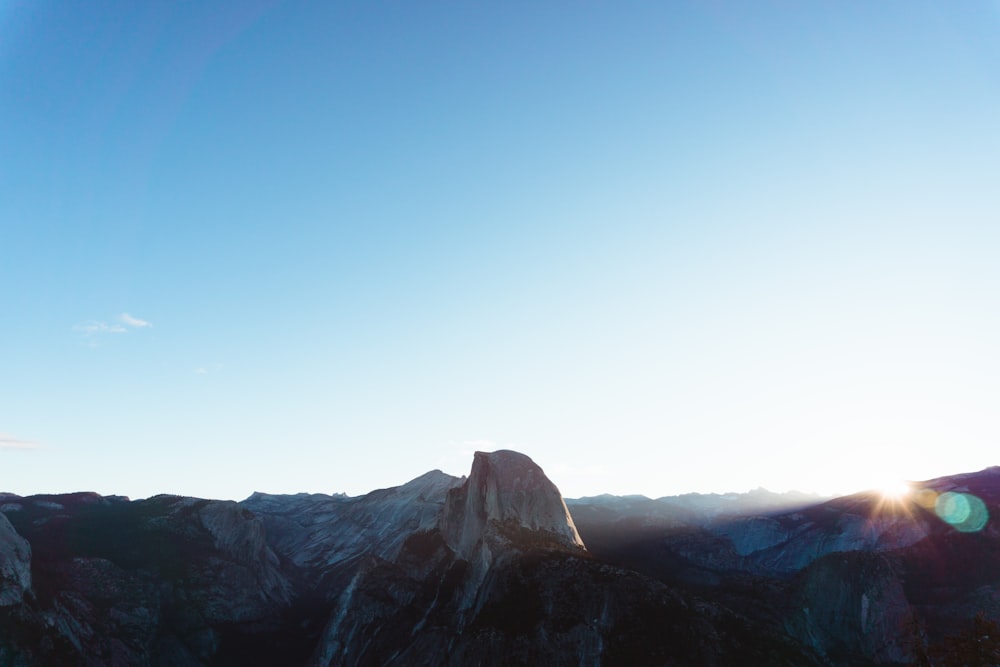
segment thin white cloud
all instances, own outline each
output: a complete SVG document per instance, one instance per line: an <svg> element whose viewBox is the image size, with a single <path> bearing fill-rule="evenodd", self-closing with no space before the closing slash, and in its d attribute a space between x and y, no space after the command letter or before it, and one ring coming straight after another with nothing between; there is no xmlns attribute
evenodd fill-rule
<svg viewBox="0 0 1000 667"><path fill-rule="evenodd" d="M0 449L36 449L39 445L35 442L18 439L11 435L4 433L0 433Z"/></svg>
<svg viewBox="0 0 1000 667"><path fill-rule="evenodd" d="M114 334L127 333L128 329L120 324L109 324L105 322L95 321L90 321L80 324L74 325L73 329L87 336L106 334Z"/></svg>
<svg viewBox="0 0 1000 667"><path fill-rule="evenodd" d="M150 322L133 316L128 313L123 313L116 317L117 321L110 322L94 320L90 320L74 325L73 330L79 333L87 340L86 344L91 347L97 347L97 339L109 334L124 334L135 328L148 328L153 326Z"/></svg>
<svg viewBox="0 0 1000 667"><path fill-rule="evenodd" d="M208 374L208 370L204 367L200 367L195 370L196 374L200 375L204 375Z"/></svg>
<svg viewBox="0 0 1000 667"><path fill-rule="evenodd" d="M119 320L127 326L137 328L144 328L154 326L149 321L143 320L132 316L128 313L123 313L119 316Z"/></svg>

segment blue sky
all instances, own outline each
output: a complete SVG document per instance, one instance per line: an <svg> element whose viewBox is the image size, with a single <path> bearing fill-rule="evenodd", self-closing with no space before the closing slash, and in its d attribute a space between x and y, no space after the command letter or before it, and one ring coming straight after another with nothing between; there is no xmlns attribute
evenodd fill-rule
<svg viewBox="0 0 1000 667"><path fill-rule="evenodd" d="M515 448L535 458L567 495L773 489L851 491L891 477L922 478L1000 464L1000 267L1000 5L988 2L776 3L603 3L57 2L0 3L0 348L0 489L21 493L91 490L142 497L163 491L237 500L254 490L358 493L404 482L433 467L464 474L475 449Z"/></svg>

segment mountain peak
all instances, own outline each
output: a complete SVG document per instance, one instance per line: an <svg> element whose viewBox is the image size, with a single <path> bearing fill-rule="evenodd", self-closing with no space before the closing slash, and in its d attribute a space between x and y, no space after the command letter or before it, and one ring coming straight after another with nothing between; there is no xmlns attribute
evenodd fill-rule
<svg viewBox="0 0 1000 667"><path fill-rule="evenodd" d="M500 450L493 452L476 452L470 474L463 484L448 493L442 523L443 532L450 545L460 554L469 555L485 542L500 540L517 542L522 537L550 545L573 549L585 548L559 490L528 456L511 450Z"/></svg>
<svg viewBox="0 0 1000 667"><path fill-rule="evenodd" d="M493 452L475 451L470 479L489 480L494 481L499 487L510 490L536 491L540 490L545 492L554 491L558 494L558 490L545 475L543 470L527 455L511 450L498 450Z"/></svg>

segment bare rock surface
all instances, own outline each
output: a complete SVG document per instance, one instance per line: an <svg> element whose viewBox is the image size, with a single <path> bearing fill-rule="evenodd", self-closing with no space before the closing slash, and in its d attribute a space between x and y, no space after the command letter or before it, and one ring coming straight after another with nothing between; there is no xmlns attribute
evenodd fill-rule
<svg viewBox="0 0 1000 667"><path fill-rule="evenodd" d="M442 522L442 530L449 545L460 555L467 557L482 544L491 540L514 539L520 533L551 541L553 546L582 549L584 545L563 499L557 488L529 457L514 451L503 450L491 453L475 452L471 474L463 485L449 491Z"/></svg>
<svg viewBox="0 0 1000 667"><path fill-rule="evenodd" d="M3 513L0 513L0 606L9 606L21 603L24 595L31 587L31 551L29 543L19 535Z"/></svg>

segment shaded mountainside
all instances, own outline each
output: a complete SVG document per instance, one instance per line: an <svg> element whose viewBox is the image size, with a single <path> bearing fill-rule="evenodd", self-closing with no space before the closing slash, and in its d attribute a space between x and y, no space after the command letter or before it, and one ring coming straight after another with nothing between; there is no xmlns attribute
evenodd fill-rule
<svg viewBox="0 0 1000 667"><path fill-rule="evenodd" d="M606 499L569 501L581 535L593 555L705 597L757 620L768 619L794 640L815 650L829 665L910 664L924 651L937 652L939 664L966 664L946 662L959 637L969 633L978 616L991 623L1000 619L1000 531L995 520L1000 512L1000 467L914 484L911 495L892 501L871 492L777 510L702 514L663 512L663 502L630 499L624 512L608 512Z"/></svg>
<svg viewBox="0 0 1000 667"><path fill-rule="evenodd" d="M1000 538L994 520L1000 500L1000 469L926 482L911 499L895 504L865 493L827 501L755 491L744 496L684 496L672 499L597 497L566 502L540 468L521 453L476 453L469 477L456 478L434 470L404 485L360 496L255 494L241 503L163 496L137 501L85 493L54 496L0 496L0 665L903 665L924 654L943 655L976 618L975 635L1000 616Z"/></svg>

